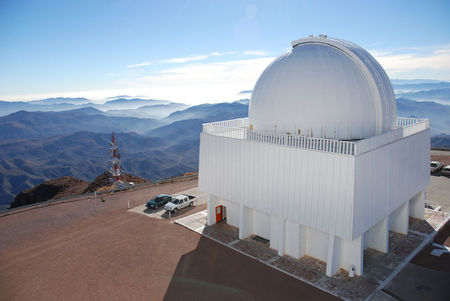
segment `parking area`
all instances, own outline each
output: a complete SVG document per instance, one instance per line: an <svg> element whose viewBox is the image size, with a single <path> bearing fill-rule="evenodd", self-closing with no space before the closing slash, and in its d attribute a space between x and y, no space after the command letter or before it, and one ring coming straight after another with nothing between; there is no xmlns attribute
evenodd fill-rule
<svg viewBox="0 0 450 301"><path fill-rule="evenodd" d="M186 207L182 209L176 213L171 213L170 215L165 211L163 207L156 209L148 209L145 204L145 203L136 207L130 209L127 211L142 214L149 217L161 219L167 219L180 216L185 214L193 209L197 206L201 205L206 204L207 198L207 194L202 192L197 187L182 191L174 195L174 196L182 194L195 196L197 198L194 202L194 207Z"/></svg>
<svg viewBox="0 0 450 301"><path fill-rule="evenodd" d="M450 212L450 177L439 175L431 175L430 180L430 184L426 190L426 195L427 203L431 208L429 209L437 209L440 205L441 211Z"/></svg>

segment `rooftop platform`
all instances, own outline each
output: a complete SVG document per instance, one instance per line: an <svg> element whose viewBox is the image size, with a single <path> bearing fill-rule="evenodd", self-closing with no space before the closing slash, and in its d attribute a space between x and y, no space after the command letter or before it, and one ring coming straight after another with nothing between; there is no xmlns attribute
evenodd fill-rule
<svg viewBox="0 0 450 301"><path fill-rule="evenodd" d="M429 128L429 120L421 118L412 118L398 117L396 129L387 133L375 136L370 138L358 140L340 140L315 137L311 137L311 133L319 133L321 137L329 136L329 129L323 126L309 129L307 134L272 132L253 131L250 127L248 118L244 118L215 122L203 124L203 133L216 136L266 143L274 144L297 148L355 156L365 153L398 140L413 135ZM353 129L347 128L348 132L351 133ZM340 136L337 132L335 136Z"/></svg>

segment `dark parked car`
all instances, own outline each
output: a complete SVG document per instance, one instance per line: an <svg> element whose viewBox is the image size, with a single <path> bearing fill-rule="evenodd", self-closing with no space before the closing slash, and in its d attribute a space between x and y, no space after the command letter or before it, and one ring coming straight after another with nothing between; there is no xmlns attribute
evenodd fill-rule
<svg viewBox="0 0 450 301"><path fill-rule="evenodd" d="M150 209L150 208L155 209L165 205L166 204L172 200L172 196L164 194L160 194L156 196L151 200L146 203L146 207Z"/></svg>

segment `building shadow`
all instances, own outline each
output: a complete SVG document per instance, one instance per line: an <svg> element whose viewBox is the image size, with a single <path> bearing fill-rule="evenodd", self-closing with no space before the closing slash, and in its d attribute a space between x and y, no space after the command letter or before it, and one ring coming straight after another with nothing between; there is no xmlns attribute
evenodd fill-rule
<svg viewBox="0 0 450 301"><path fill-rule="evenodd" d="M437 172L433 173L430 173L430 176L436 177L440 177L449 178L450 180L450 175L442 173L443 172Z"/></svg>
<svg viewBox="0 0 450 301"><path fill-rule="evenodd" d="M164 300L339 300L339 299L305 283L291 277L209 239L201 236L196 249L184 255L180 258L165 295Z"/></svg>

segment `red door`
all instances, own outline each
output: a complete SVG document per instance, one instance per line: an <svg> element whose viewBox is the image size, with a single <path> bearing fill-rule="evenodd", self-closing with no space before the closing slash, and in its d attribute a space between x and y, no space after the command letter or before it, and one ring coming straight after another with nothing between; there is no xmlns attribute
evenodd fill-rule
<svg viewBox="0 0 450 301"><path fill-rule="evenodd" d="M215 207L216 217L216 223L222 221L223 217L223 210L222 205Z"/></svg>

